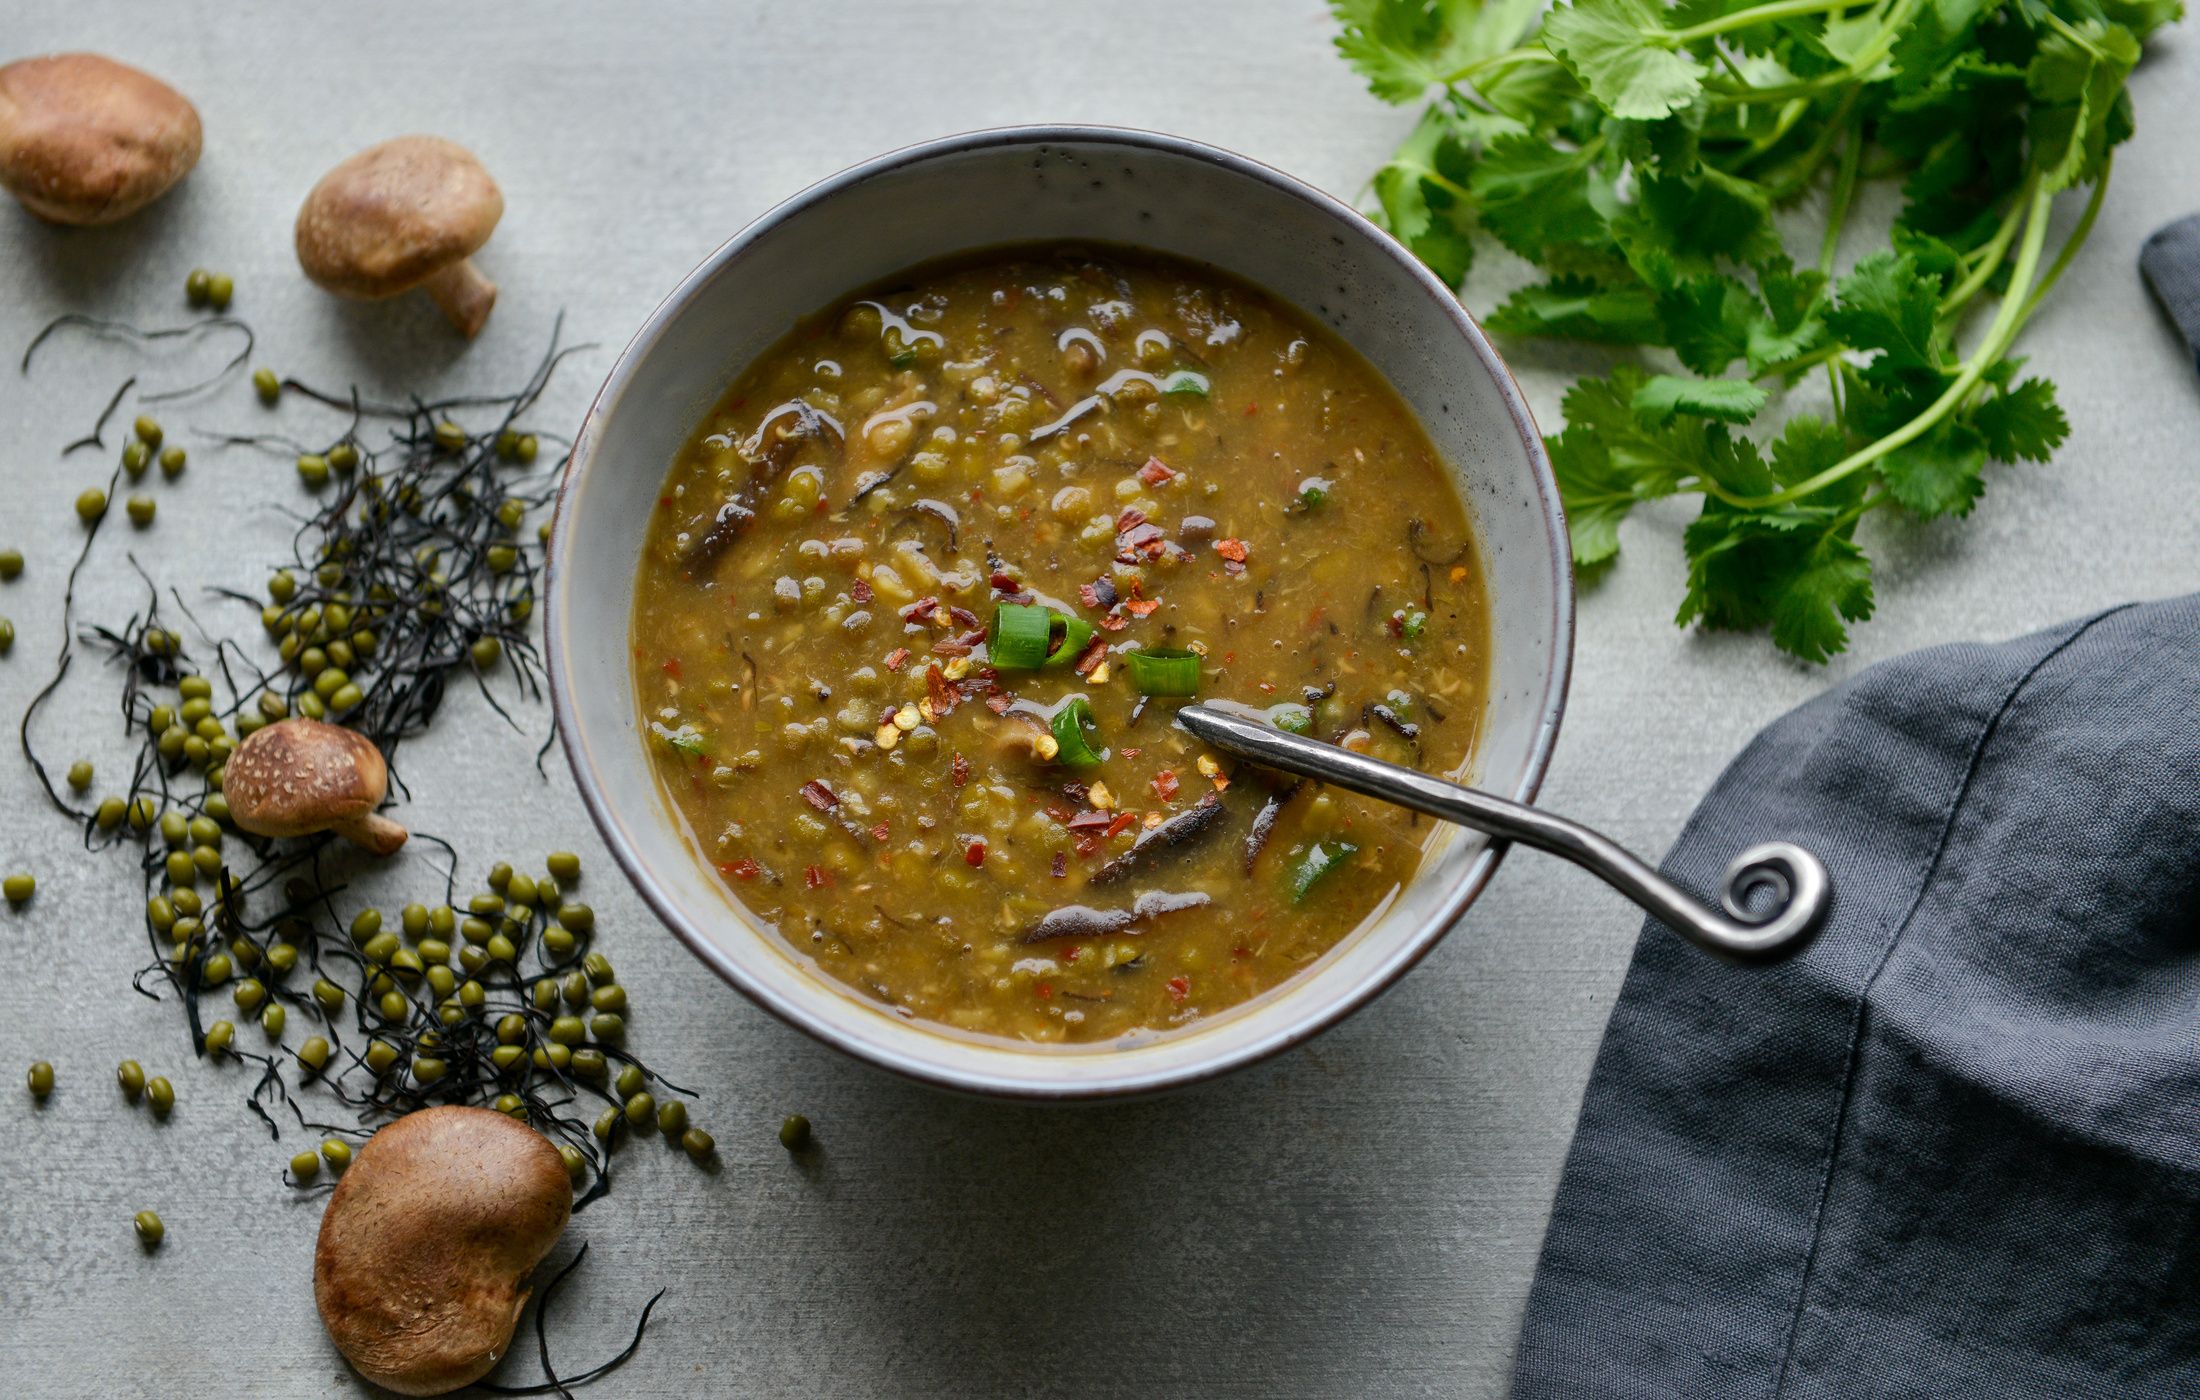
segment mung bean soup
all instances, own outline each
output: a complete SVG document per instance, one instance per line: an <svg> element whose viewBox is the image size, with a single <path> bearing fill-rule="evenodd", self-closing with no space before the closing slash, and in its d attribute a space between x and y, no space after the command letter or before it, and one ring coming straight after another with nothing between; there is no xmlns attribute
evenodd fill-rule
<svg viewBox="0 0 2200 1400"><path fill-rule="evenodd" d="M671 466L638 572L632 642L640 715L668 800L733 895L821 969L900 1014L968 1032L1041 1042L1117 1041L1190 1025L1290 980L1386 905L1421 860L1430 825L1388 805L1234 764L1171 723L1189 696L1258 706L1274 724L1438 773L1469 763L1485 709L1489 626L1484 577L1467 515L1433 447L1395 393L1341 341L1289 307L1212 269L1124 250L1018 250L922 269L806 322L742 373Z"/></svg>

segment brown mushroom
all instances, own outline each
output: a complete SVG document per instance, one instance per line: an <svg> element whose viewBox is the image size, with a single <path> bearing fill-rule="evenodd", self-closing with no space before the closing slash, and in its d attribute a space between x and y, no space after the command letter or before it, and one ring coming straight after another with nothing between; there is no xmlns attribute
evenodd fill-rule
<svg viewBox="0 0 2200 1400"><path fill-rule="evenodd" d="M268 725L245 738L225 767L223 791L233 822L247 832L281 839L331 830L377 855L391 854L407 841L407 829L376 812L387 791L387 767L379 749L367 738L345 727L300 717Z"/></svg>
<svg viewBox="0 0 2200 1400"><path fill-rule="evenodd" d="M352 299L379 300L421 288L468 339L477 334L493 308L497 288L468 259L491 237L504 209L499 187L472 153L443 138L417 135L394 138L350 157L323 176L302 205L295 226L296 253L306 275L325 290Z"/></svg>
<svg viewBox="0 0 2200 1400"><path fill-rule="evenodd" d="M202 148L202 125L194 106L177 91L145 72L93 53L72 53L23 59L0 68L0 183L33 214L59 224L83 226L114 223L155 200L181 180L195 165Z"/></svg>
<svg viewBox="0 0 2200 1400"><path fill-rule="evenodd" d="M367 1380L403 1395L436 1395L467 1385L489 1372L503 1356L530 1292L524 1281L565 1229L571 1210L571 1184L558 1151L539 1132L499 1112L477 1107L443 1106L417 1110L380 1129L360 1151L329 1199L320 1228L314 1262L314 1295L324 1325L341 1353Z"/></svg>

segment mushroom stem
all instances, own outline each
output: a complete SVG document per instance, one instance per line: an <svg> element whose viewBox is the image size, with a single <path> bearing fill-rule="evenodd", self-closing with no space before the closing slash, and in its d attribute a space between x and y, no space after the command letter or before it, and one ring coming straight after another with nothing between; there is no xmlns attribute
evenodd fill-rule
<svg viewBox="0 0 2200 1400"><path fill-rule="evenodd" d="M409 832L402 825L375 812L369 812L354 818L345 819L334 824L331 829L344 838L378 856L386 856L393 853L408 841Z"/></svg>
<svg viewBox="0 0 2200 1400"><path fill-rule="evenodd" d="M476 336L489 316L497 297L497 286L474 266L469 259L463 259L439 271L420 284L421 289L433 300L457 329L470 340Z"/></svg>

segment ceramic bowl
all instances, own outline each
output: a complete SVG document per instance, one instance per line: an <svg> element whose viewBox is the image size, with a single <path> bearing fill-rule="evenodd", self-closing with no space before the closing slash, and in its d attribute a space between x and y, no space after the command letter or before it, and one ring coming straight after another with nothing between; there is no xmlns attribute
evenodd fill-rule
<svg viewBox="0 0 2200 1400"><path fill-rule="evenodd" d="M1238 155L1173 136L1106 128L1026 127L955 136L884 155L817 184L765 214L715 251L662 302L618 359L582 425L557 509L547 583L548 663L561 735L581 792L611 851L651 908L705 964L776 1016L861 1060L939 1086L989 1095L1064 1100L1149 1092L1214 1077L1308 1039L1376 996L1442 939L1490 878L1502 852L1475 834L1448 829L1401 894L1294 982L1194 1027L1129 1045L1043 1046L967 1036L899 1017L824 974L732 899L692 846L657 787L639 726L627 644L636 567L659 487L678 448L736 375L804 316L899 270L963 251L1045 240L1129 244L1217 266L1291 303L1337 332L1397 388L1449 463L1481 537L1493 605L1491 697L1473 780L1525 802L1536 794L1560 721L1571 658L1573 590L1564 522L1540 435L1509 372L1453 295L1401 247L1345 204L1285 174Z"/></svg>

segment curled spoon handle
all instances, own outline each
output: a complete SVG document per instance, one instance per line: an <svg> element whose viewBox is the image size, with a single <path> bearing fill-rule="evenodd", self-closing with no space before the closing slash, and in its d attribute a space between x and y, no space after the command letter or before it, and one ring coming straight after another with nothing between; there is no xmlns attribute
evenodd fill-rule
<svg viewBox="0 0 2200 1400"><path fill-rule="evenodd" d="M1240 715L1211 702L1183 706L1176 720L1201 741L1237 757L1384 801L1557 855L1587 869L1704 950L1735 961L1768 962L1800 949L1821 925L1832 898L1830 878L1821 860L1789 842L1765 842L1741 852L1727 868L1721 894L1723 912L1706 907L1624 848L1594 830L1527 805L1274 728L1262 719ZM1760 887L1772 888L1779 905L1768 917L1756 917L1746 908L1749 895Z"/></svg>

